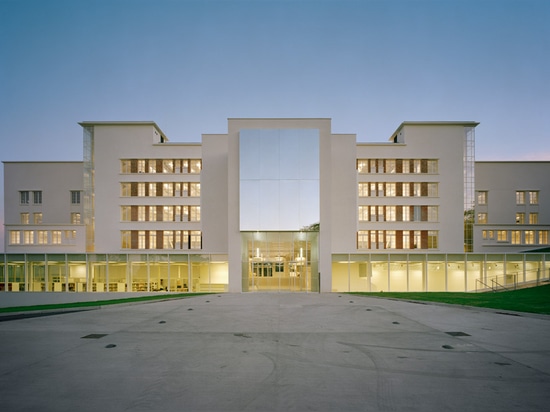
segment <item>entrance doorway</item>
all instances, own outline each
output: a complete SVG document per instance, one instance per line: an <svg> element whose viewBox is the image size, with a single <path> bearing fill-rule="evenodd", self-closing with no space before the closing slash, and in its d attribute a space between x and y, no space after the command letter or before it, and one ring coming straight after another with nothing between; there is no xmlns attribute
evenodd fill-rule
<svg viewBox="0 0 550 412"><path fill-rule="evenodd" d="M288 291L303 292L318 291L318 232L302 231L304 232L242 232L242 243L243 291Z"/></svg>

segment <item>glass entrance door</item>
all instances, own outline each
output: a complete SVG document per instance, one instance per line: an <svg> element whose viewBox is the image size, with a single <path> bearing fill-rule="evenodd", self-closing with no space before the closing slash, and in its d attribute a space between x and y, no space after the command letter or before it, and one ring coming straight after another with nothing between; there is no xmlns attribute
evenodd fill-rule
<svg viewBox="0 0 550 412"><path fill-rule="evenodd" d="M250 291L291 291L302 292L317 291L318 287L318 241L318 232L243 232L243 257L242 261L245 290Z"/></svg>

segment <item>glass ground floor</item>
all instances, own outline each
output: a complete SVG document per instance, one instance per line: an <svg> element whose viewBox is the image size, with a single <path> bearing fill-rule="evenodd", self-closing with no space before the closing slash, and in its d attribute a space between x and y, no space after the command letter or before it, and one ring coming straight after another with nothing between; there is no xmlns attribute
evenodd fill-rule
<svg viewBox="0 0 550 412"><path fill-rule="evenodd" d="M275 291L316 292L320 290L330 290L334 292L363 291L447 291L454 292L475 291L513 287L524 282L542 283L550 281L550 254L540 253L514 254L333 254L329 287L319 283L317 235L309 233L282 233L248 233L242 237L243 246L241 260L242 268L240 289L244 291ZM145 253L141 254L0 254L0 291L13 292L224 292L229 290L229 262L227 254L169 254Z"/></svg>

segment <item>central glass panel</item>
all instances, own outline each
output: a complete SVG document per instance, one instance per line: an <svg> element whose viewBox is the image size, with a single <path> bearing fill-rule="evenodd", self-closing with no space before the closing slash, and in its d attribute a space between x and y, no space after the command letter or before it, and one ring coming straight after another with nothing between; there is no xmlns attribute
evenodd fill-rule
<svg viewBox="0 0 550 412"><path fill-rule="evenodd" d="M296 231L319 222L320 211L319 198L319 140L319 129L241 129L239 142L240 152L240 231Z"/></svg>

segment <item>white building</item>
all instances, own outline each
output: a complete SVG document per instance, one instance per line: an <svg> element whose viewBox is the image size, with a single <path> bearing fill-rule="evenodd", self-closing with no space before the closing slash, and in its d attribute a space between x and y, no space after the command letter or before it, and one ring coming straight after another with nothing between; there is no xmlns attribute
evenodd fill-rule
<svg viewBox="0 0 550 412"><path fill-rule="evenodd" d="M290 290L294 291L475 290L491 278L506 275L508 258L483 253L519 252L548 246L550 199L548 181L543 178L550 170L550 162L474 162L475 122L403 122L384 143L357 143L354 134L332 134L330 119L229 119L227 134L204 134L201 143L172 143L154 122L84 122L84 158L82 162L4 162L6 251L0 264L0 287L7 291L219 291ZM545 254L521 255L524 281L547 274L550 261ZM499 260L501 271L486 263ZM518 255L511 260L517 276ZM522 192L524 204L513 202ZM516 242L518 230L522 241Z"/></svg>

